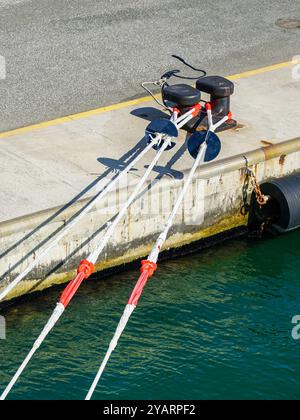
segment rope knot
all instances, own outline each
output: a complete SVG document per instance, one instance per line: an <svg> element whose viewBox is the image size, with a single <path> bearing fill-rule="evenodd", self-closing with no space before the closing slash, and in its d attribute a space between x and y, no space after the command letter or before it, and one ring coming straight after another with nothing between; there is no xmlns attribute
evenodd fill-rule
<svg viewBox="0 0 300 420"><path fill-rule="evenodd" d="M87 278L92 274L94 273L95 269L94 264L87 260L82 260L77 270L77 273L82 273L82 271L85 275L85 278Z"/></svg>
<svg viewBox="0 0 300 420"><path fill-rule="evenodd" d="M147 260L142 260L141 262L141 266L140 271L142 272L146 271L147 272L149 277L152 277L154 273L157 268L157 264L151 261Z"/></svg>

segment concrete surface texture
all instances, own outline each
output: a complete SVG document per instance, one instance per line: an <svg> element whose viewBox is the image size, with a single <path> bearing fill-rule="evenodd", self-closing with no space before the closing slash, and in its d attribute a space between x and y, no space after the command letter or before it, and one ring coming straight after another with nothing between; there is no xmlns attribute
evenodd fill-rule
<svg viewBox="0 0 300 420"><path fill-rule="evenodd" d="M96 193L119 168L144 146L143 134L148 120L162 116L162 112L150 101L107 112L92 113L67 119L62 122L17 133L7 133L0 136L1 148L0 164L4 171L0 192L1 206L0 231L0 285L4 286L31 261L44 243L57 229L61 229L69 218L85 204L88 197ZM247 154L250 164L254 166L259 181L272 177L283 176L300 169L299 107L294 106L298 103L300 83L292 77L292 65L278 69L245 77L241 75L235 80L236 92L232 100L232 110L239 123L238 128L220 134L223 146L221 154L216 162L209 163L199 170L178 214L165 247L175 248L244 225L247 221L240 213L244 180L244 160L242 155ZM192 162L185 145L186 133L182 131L176 147L166 152L149 179L148 186L130 208L98 262L97 270L114 267L147 255L170 211ZM105 230L107 220L114 216L128 193L141 176L155 151L150 151L148 158L144 158L131 172L128 178L129 184L121 185L87 215L51 252L9 297L13 297L35 290L39 290L70 279L79 261L91 251Z"/></svg>
<svg viewBox="0 0 300 420"><path fill-rule="evenodd" d="M0 197L2 205L0 209L0 222L65 204L71 200L93 195L114 174L114 170L122 166L131 153L144 146L143 135L149 119L160 117L164 115L151 100L141 104L72 120L52 126L26 132L0 139L1 146L0 165L3 170ZM292 78L292 65L282 69L235 80L235 93L232 98L232 111L239 124L237 129L222 133L222 151L218 159L222 159L228 157L264 146L269 142L276 143L297 137L299 132L300 108L295 106L299 102L300 82ZM174 149L166 152L150 178L166 176L177 178L182 176L182 170L192 167L192 159L189 155L184 144L185 132L181 132L181 140ZM150 158L156 153L152 150L136 167L129 177L131 183L137 182Z"/></svg>
<svg viewBox="0 0 300 420"><path fill-rule="evenodd" d="M207 165L204 172L198 171L185 197L184 204L177 214L162 251L172 249L171 255L183 255L187 250L184 246L201 248L245 232L242 226L247 223L247 218L241 215L242 193L245 180L243 157L239 156ZM126 217L117 227L112 238L99 258L95 267L97 272L118 267L122 269L124 264L143 258L149 253L168 216L183 185L183 179L176 181L165 176L159 183L152 183L150 190L145 189L128 211ZM30 292L42 290L53 285L66 282L72 278L79 263L85 257L96 247L107 228L107 220L119 210L119 203L123 203L128 192L126 187L118 191L119 202L113 193L92 209L88 215L54 248L49 252L37 266L10 294L7 300ZM82 201L56 216L59 209L53 209L9 222L0 225L1 235L1 248L5 249L0 258L0 290L30 263L43 248L46 239L64 226L67 219L86 203ZM300 138L294 140L248 153L249 163L254 164L257 178L259 182L270 177L282 177L300 169ZM96 278L104 280L99 272Z"/></svg>
<svg viewBox="0 0 300 420"><path fill-rule="evenodd" d="M299 45L299 29L283 29L275 25L279 18L300 18L300 2L292 0L233 0L211 1L187 0L141 0L137 1L125 0L119 2L104 0L0 0L0 55L6 59L6 79L0 81L0 131L6 130L122 101L142 94L139 85L142 81L155 79L168 68L184 68L171 58L171 54L181 55L196 65L204 67L210 73L230 74L282 61L291 60L293 56L300 54Z"/></svg>

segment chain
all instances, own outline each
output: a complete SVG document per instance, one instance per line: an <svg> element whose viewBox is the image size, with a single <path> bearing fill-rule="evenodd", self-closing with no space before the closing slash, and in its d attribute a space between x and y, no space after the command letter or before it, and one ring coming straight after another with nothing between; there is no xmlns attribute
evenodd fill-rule
<svg viewBox="0 0 300 420"><path fill-rule="evenodd" d="M254 174L253 170L250 169L248 164L248 160L246 156L244 156L246 162L246 166L245 171L247 178L250 178L253 189L255 193L257 202L260 205L258 206L263 206L267 204L269 198L261 192L261 190L256 178L255 174Z"/></svg>

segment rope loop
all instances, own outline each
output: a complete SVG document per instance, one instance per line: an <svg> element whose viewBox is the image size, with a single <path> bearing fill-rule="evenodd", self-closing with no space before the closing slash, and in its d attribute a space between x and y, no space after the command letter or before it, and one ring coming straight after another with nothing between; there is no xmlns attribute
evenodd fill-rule
<svg viewBox="0 0 300 420"><path fill-rule="evenodd" d="M151 261L147 260L142 260L141 262L141 266L140 271L143 272L147 272L149 277L152 277L157 268L157 264Z"/></svg>
<svg viewBox="0 0 300 420"><path fill-rule="evenodd" d="M79 268L78 266L77 272L78 274L83 272L85 274L85 278L88 278L90 275L94 273L95 269L95 267L93 263L87 260L82 260L80 263Z"/></svg>

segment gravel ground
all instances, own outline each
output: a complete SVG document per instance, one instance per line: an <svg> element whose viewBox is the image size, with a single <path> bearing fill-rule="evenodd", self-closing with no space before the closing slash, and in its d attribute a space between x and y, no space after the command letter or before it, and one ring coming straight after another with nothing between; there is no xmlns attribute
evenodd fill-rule
<svg viewBox="0 0 300 420"><path fill-rule="evenodd" d="M144 95L139 83L145 80L156 79L165 69L182 67L171 58L171 54L181 55L196 65L204 67L211 73L230 74L291 59L300 53L299 35L300 29L282 29L274 24L280 18L300 18L300 3L293 0L225 0L219 1L179 0L123 0L119 2L107 0L0 0L0 54L6 59L6 79L0 81L0 116L0 131L6 130L90 109Z"/></svg>

